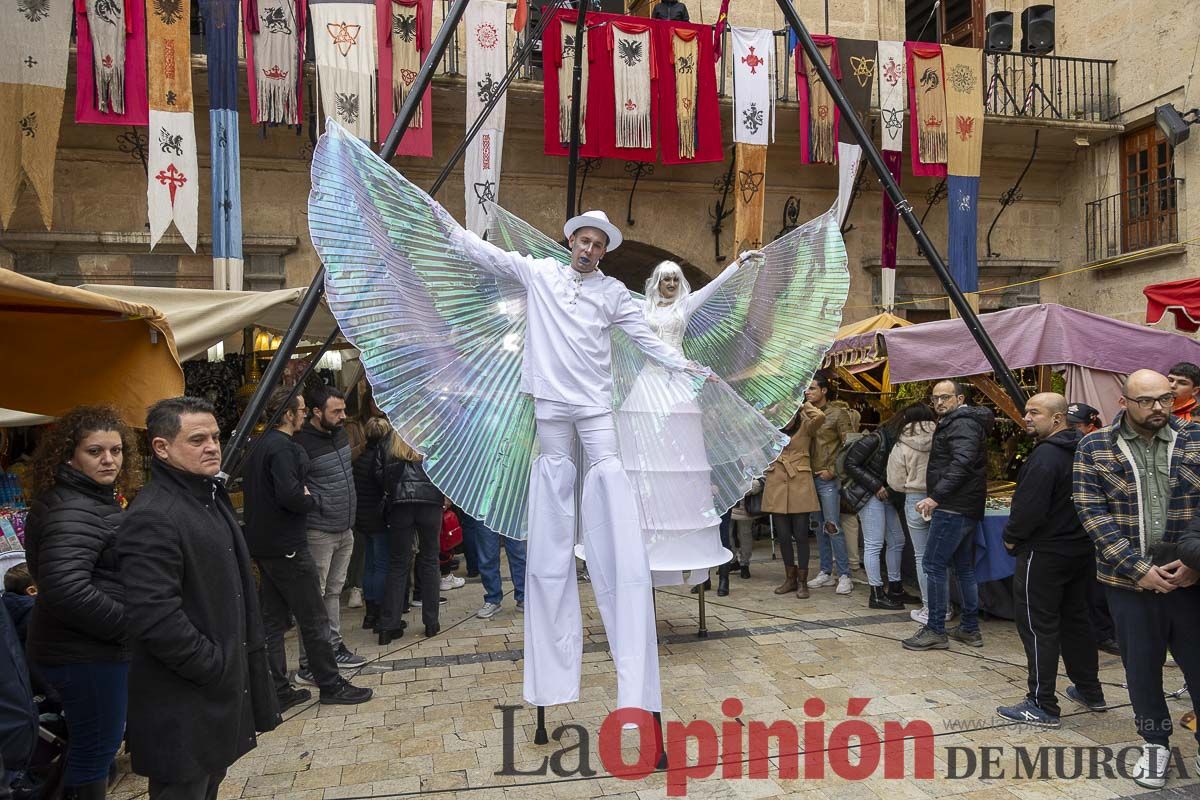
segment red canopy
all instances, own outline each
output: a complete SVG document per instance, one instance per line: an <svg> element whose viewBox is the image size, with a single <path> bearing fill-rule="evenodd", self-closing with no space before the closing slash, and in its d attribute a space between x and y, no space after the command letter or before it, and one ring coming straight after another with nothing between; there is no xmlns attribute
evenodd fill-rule
<svg viewBox="0 0 1200 800"><path fill-rule="evenodd" d="M1147 298L1147 323L1152 324L1157 323L1168 310L1174 315L1177 329L1189 332L1200 331L1200 279L1186 279L1177 281L1148 285L1142 290Z"/></svg>

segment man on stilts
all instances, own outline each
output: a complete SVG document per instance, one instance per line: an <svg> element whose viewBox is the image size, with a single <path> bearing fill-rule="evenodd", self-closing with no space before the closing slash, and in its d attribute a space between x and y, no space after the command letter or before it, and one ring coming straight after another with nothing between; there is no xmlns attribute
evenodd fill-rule
<svg viewBox="0 0 1200 800"><path fill-rule="evenodd" d="M612 407L611 327L620 328L646 356L670 370L706 377L710 371L681 357L654 335L625 286L597 269L605 254L621 245L621 234L602 211L588 211L569 220L563 229L571 255L570 265L505 252L465 230L454 235L455 242L485 270L518 281L527 288L528 315L521 388L534 398L539 453L532 464L529 491L529 540L526 581L524 700L539 707L572 702L579 698L582 650L582 624L575 568L576 473L584 469L579 528L588 557L589 573L617 672L618 707L660 712L662 707L651 577L642 537L634 489L619 459ZM584 463L573 463L574 437L579 436Z"/></svg>

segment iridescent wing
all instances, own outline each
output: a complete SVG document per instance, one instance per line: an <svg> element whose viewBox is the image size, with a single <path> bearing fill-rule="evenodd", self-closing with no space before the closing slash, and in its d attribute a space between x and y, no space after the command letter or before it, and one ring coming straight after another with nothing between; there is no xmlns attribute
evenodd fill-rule
<svg viewBox="0 0 1200 800"><path fill-rule="evenodd" d="M766 259L742 267L692 314L684 340L685 355L710 367L744 399L778 427L785 426L803 400L803 394L831 344L839 326L849 285L845 247L833 209L762 248Z"/></svg>
<svg viewBox="0 0 1200 800"><path fill-rule="evenodd" d="M534 441L533 405L519 390L525 327L525 289L518 282L489 275L467 257L452 236L462 229L445 210L332 120L314 152L308 222L312 240L325 266L328 303L345 336L358 348L376 401L405 440L425 455L425 469L436 485L459 506L495 530L516 539L526 537L529 464Z"/></svg>
<svg viewBox="0 0 1200 800"><path fill-rule="evenodd" d="M489 211L490 220L486 239L506 251L538 258L553 258L563 264L570 264L570 252L561 244L497 204L491 204Z"/></svg>

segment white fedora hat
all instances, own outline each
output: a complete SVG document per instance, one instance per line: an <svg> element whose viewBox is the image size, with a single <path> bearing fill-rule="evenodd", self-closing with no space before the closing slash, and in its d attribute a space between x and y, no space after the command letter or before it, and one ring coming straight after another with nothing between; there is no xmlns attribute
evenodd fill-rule
<svg viewBox="0 0 1200 800"><path fill-rule="evenodd" d="M590 210L567 221L563 229L564 235L568 240L579 228L590 227L603 231L608 239L606 250L610 252L618 248L623 240L621 233L609 220L605 212L598 210Z"/></svg>

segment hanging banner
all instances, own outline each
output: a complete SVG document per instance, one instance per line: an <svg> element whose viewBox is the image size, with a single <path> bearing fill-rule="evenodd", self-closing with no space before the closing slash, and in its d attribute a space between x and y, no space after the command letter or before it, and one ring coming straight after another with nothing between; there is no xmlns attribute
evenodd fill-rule
<svg viewBox="0 0 1200 800"><path fill-rule="evenodd" d="M714 61L711 55L712 42L708 25L662 21L654 23L655 47L660 90L658 132L661 142L661 156L663 164L690 164L724 161L725 149L722 140L721 119Z"/></svg>
<svg viewBox="0 0 1200 800"><path fill-rule="evenodd" d="M672 73L675 84L674 98L677 124L678 146L677 151L681 159L694 159L696 140L696 108L698 93L698 48L697 31L675 29L671 35L672 59Z"/></svg>
<svg viewBox="0 0 1200 800"><path fill-rule="evenodd" d="M466 47L466 127L471 127L497 92L498 85L508 67L504 33L507 22L507 9L504 0L473 0L465 12ZM488 202L499 202L499 184L504 131L506 120L506 92L500 94L498 101L486 119L480 131L469 145L464 160L465 203L467 228L482 237L488 226Z"/></svg>
<svg viewBox="0 0 1200 800"><path fill-rule="evenodd" d="M558 39L560 43L559 56L557 61L558 99L557 119L558 123L558 141L566 145L570 140L571 109L573 80L573 69L577 46L581 48L579 54L581 65L581 82L582 92L579 104L579 144L586 144L588 94L589 80L588 70L589 56L587 47L588 37L586 33L576 43L574 28L562 23Z"/></svg>
<svg viewBox="0 0 1200 800"><path fill-rule="evenodd" d="M146 53L147 49L145 7L136 0L75 0L76 36L76 78L77 84L75 122L81 124L148 125ZM163 9L167 17L173 18L179 15L174 0Z"/></svg>
<svg viewBox="0 0 1200 800"><path fill-rule="evenodd" d="M191 0L180 0L178 5L167 6L154 0L146 0L148 15L148 58L152 66L148 91L149 108L147 158L147 198L152 250L173 221L180 234L191 249L196 251L198 223L199 179L191 74L190 23Z"/></svg>
<svg viewBox="0 0 1200 800"><path fill-rule="evenodd" d="M876 86L877 43L872 41L842 38L837 41L838 62L840 70L839 83L851 106L865 126ZM855 138L848 124L838 124L838 141L856 145L861 145Z"/></svg>
<svg viewBox="0 0 1200 800"><path fill-rule="evenodd" d="M894 41L879 41L877 47L877 68L879 95L882 155L889 172L899 185L901 180L905 109L907 104L908 87L906 61L903 43ZM881 276L881 300L885 311L895 307L895 273L897 249L898 213L887 192L883 192L882 207Z"/></svg>
<svg viewBox="0 0 1200 800"><path fill-rule="evenodd" d="M366 42L377 41L378 63L377 88L379 100L376 113L378 141L384 141L390 133L401 101L407 96L419 70L428 54L431 40L432 0L418 0L414 3L398 3L391 0L379 0L375 7L376 18L374 31ZM396 156L432 157L433 150L431 89L427 89L397 148Z"/></svg>
<svg viewBox="0 0 1200 800"><path fill-rule="evenodd" d="M942 52L940 45L923 43L905 42L909 88L909 104L911 124L912 169L914 176L944 177L947 173L945 164L947 156L946 103L943 81Z"/></svg>
<svg viewBox="0 0 1200 800"><path fill-rule="evenodd" d="M205 21L205 34L208 64L208 83L210 99L210 144L211 166L212 234L214 289L243 290L242 214L241 210L239 117L237 109L238 35L238 0L201 0Z"/></svg>
<svg viewBox="0 0 1200 800"><path fill-rule="evenodd" d="M801 150L801 163L836 163L836 145L840 112L833 102L831 94L798 43L794 50L799 111L800 115L799 127ZM829 65L835 79L842 78L837 39L829 36L814 35L813 39L821 56Z"/></svg>
<svg viewBox="0 0 1200 800"><path fill-rule="evenodd" d="M283 125L300 125L306 21L306 0L241 0L246 46L247 77L250 115L253 124Z"/></svg>
<svg viewBox="0 0 1200 800"><path fill-rule="evenodd" d="M977 204L980 177L952 176L947 177L947 200L949 229L947 262L950 274L963 292L978 292L977 232L978 226Z"/></svg>
<svg viewBox="0 0 1200 800"><path fill-rule="evenodd" d="M318 91L323 118L332 117L359 139L370 142L374 134L375 94L374 87L376 64L376 7L368 3L333 0L311 0L309 8L312 20Z"/></svg>
<svg viewBox="0 0 1200 800"><path fill-rule="evenodd" d="M653 144L652 88L651 82L655 72L649 25L614 21L610 24L607 42L612 58L616 144L616 148L651 148Z"/></svg>
<svg viewBox="0 0 1200 800"><path fill-rule="evenodd" d="M734 141L743 144L766 145L773 141L774 125L774 92L771 78L772 68L770 63L774 47L773 31L738 27L730 27L733 46L734 122ZM765 147L761 155L765 162ZM761 219L759 235L761 239Z"/></svg>
<svg viewBox="0 0 1200 800"><path fill-rule="evenodd" d="M877 43L878 55L878 82L881 128L881 144L884 151L902 152L903 148L904 119L908 89L906 74L906 63L903 42L881 41Z"/></svg>
<svg viewBox="0 0 1200 800"><path fill-rule="evenodd" d="M411 91L422 60L422 44L420 34L420 6L417 0L387 0L390 4L390 22L387 41L391 51L391 106L393 115L398 114L404 100ZM422 121L421 107L418 107L409 124L409 128L420 128Z"/></svg>
<svg viewBox="0 0 1200 800"><path fill-rule="evenodd" d="M735 244L733 252L738 253L748 250L760 249L763 244L763 228L765 201L765 171L768 146L737 143L735 147L735 166L734 183L735 205L734 212Z"/></svg>
<svg viewBox="0 0 1200 800"><path fill-rule="evenodd" d="M980 176L984 110L982 50L943 45L942 54L945 78L946 118L948 122L947 170L949 175Z"/></svg>
<svg viewBox="0 0 1200 800"><path fill-rule="evenodd" d="M38 207L44 228L52 229L55 159L63 108L72 16L70 0L48 0L38 3L17 3L16 12L7 14L0 50L0 227L7 228L15 209L22 184L27 181L37 195Z"/></svg>

